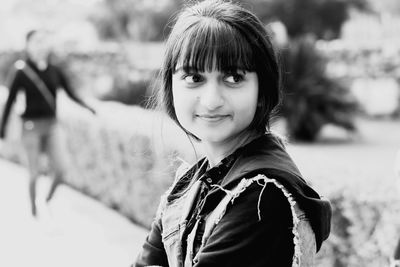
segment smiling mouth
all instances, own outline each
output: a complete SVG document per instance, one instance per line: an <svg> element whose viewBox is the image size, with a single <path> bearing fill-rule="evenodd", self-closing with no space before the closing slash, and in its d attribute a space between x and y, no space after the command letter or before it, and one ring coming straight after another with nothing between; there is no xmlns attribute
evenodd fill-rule
<svg viewBox="0 0 400 267"><path fill-rule="evenodd" d="M196 115L196 117L205 121L210 122L218 122L223 120L229 117L229 115L215 115L199 114L201 115Z"/></svg>

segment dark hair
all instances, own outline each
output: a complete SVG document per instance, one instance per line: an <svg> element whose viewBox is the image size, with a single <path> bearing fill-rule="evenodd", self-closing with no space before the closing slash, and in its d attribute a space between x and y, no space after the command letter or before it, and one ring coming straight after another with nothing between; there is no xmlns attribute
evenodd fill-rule
<svg viewBox="0 0 400 267"><path fill-rule="evenodd" d="M269 35L262 22L251 12L236 4L219 0L206 0L187 7L178 14L175 24L166 43L166 49L161 74L161 89L159 93L159 104L166 112L184 131L193 136L182 127L177 118L173 104L172 85L172 75L176 70L177 64L185 70L192 69L199 71L211 70L214 66L218 71L231 72L238 69L257 72L259 85L258 102L255 116L248 128L263 133L270 128L270 120L276 107L280 104L281 77L276 55Z"/></svg>
<svg viewBox="0 0 400 267"><path fill-rule="evenodd" d="M25 41L28 42L29 42L32 37L37 33L38 33L38 30L34 29L29 31L28 32L25 37Z"/></svg>

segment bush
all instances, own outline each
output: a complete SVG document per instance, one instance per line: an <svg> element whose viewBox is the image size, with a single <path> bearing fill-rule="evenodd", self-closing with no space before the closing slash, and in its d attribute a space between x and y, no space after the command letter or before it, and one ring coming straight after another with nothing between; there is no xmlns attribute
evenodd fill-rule
<svg viewBox="0 0 400 267"><path fill-rule="evenodd" d="M353 194L347 194L344 190L333 193L328 197L331 201L333 209L333 215L331 235L328 240L323 246L321 251L318 256L318 266L348 267L389 266L389 260L392 255L396 242L399 237L400 227L400 219L398 215L399 209L399 197L384 195L376 196L372 199L363 199Z"/></svg>
<svg viewBox="0 0 400 267"><path fill-rule="evenodd" d="M177 154L188 156L192 151L183 132L166 118L156 112L137 107L130 107L114 102L99 103L94 106L99 114L99 119L90 119L89 115L85 117L76 105L70 105L70 109L64 102L60 115L64 128L67 133L70 163L74 167L69 174L68 183L72 186L101 201L110 207L114 208L138 224L149 227L158 204L160 196L168 187L172 181L175 170L180 161L175 158ZM160 129L160 123L165 126Z"/></svg>
<svg viewBox="0 0 400 267"><path fill-rule="evenodd" d="M354 116L358 110L358 105L345 86L338 81L328 77L325 72L326 60L319 54L315 48L314 41L308 38L300 38L292 42L288 50L283 51L284 75L283 74L284 88L284 97L282 107L282 115L286 118L287 122L288 132L291 138L304 141L314 141L324 125L331 123L351 131L355 131Z"/></svg>
<svg viewBox="0 0 400 267"><path fill-rule="evenodd" d="M148 79L143 79L135 81L130 80L125 78L120 79L116 79L116 84L114 84L114 89L98 97L102 100L118 101L119 102L128 105L135 105L143 107L146 107L148 100L152 95L152 89L151 91L152 82Z"/></svg>

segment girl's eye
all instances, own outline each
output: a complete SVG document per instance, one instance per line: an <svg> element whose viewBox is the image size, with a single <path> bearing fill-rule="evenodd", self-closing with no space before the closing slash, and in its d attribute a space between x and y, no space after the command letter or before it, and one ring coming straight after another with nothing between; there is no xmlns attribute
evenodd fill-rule
<svg viewBox="0 0 400 267"><path fill-rule="evenodd" d="M243 81L244 79L244 74L235 73L233 74L229 74L224 77L224 81L231 84L237 84Z"/></svg>
<svg viewBox="0 0 400 267"><path fill-rule="evenodd" d="M184 79L186 83L191 84L193 84L201 82L204 80L202 76L199 74L187 74L185 75L184 75L183 79Z"/></svg>

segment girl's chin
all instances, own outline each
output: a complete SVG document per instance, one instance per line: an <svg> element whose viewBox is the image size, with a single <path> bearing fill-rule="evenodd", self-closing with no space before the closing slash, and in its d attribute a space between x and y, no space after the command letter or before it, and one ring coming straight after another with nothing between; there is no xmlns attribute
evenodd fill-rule
<svg viewBox="0 0 400 267"><path fill-rule="evenodd" d="M195 134L202 142L213 143L218 143L223 142L228 139L225 135L221 135L221 133L210 134L198 133L199 134Z"/></svg>
<svg viewBox="0 0 400 267"><path fill-rule="evenodd" d="M238 143L238 144L247 139L252 137L251 136L256 136L256 133L251 132L247 131L246 132L242 131L236 132L235 130L234 132L227 130L229 129L223 128L225 129L215 129L215 131L206 131L208 132L200 131L194 131L192 132L195 136L199 138L201 142L219 144Z"/></svg>

